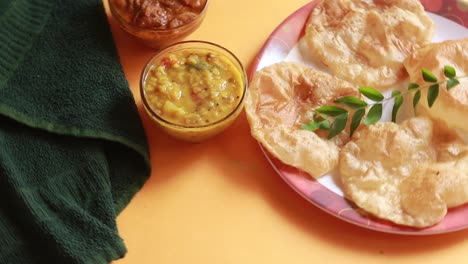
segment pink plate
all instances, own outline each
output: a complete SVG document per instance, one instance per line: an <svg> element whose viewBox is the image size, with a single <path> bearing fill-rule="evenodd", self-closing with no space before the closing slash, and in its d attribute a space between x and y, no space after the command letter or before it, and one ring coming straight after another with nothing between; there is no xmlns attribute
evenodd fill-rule
<svg viewBox="0 0 468 264"><path fill-rule="evenodd" d="M268 153L264 148L260 146L268 160L277 172L294 190L311 203L328 213L350 223L366 228L383 232L412 235L425 235L451 232L468 228L468 204L449 210L443 221L436 225L428 228L419 229L401 226L367 215L346 199L332 191L305 173L293 167L286 165ZM255 72L264 67L284 60L303 35L304 24L318 1L312 1L296 11L280 24L271 35L266 42L250 68L249 79L251 80ZM455 22L463 26L468 26L468 8L460 1L453 0L443 1L427 1L421 0L427 11L438 14L436 16L451 23ZM466 28L461 27L464 32Z"/></svg>

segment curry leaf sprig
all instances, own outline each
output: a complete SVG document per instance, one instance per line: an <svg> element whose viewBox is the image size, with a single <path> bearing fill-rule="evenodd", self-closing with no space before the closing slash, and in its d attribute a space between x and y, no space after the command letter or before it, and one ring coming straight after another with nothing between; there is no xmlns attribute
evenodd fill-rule
<svg viewBox="0 0 468 264"><path fill-rule="evenodd" d="M457 77L455 69L451 66L444 66L444 72L445 80L439 81L435 75L423 67L421 73L425 83L421 85L416 83L410 83L405 91L393 90L390 97L385 98L383 94L375 89L370 87L361 87L357 90L362 95L373 102L368 103L358 97L352 96L346 96L338 98L333 102L344 106L352 110L351 114L347 109L334 105L327 105L314 109L314 116L312 120L306 124L302 126L303 130L315 131L319 129L329 131L328 140L334 137L345 129L349 119L351 119L350 128L350 137L361 124L368 125L374 124L380 120L382 116L383 103L387 101L394 100L392 111L392 122L395 122L398 113L403 103L403 96L410 93L414 93L413 102L413 107L415 109L421 98L421 89L428 88L427 97L428 107L432 107L438 97L440 86L445 84L445 89L449 90L460 84L459 79L468 77L468 76L461 76Z"/></svg>

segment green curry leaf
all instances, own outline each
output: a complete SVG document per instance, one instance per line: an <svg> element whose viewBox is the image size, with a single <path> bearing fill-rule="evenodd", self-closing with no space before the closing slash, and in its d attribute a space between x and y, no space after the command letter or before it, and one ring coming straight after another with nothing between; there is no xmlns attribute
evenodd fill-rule
<svg viewBox="0 0 468 264"><path fill-rule="evenodd" d="M357 129L361 122L361 121L365 114L365 109L361 108L356 111L353 116L352 119L350 127L350 138L354 133L356 129Z"/></svg>
<svg viewBox="0 0 468 264"><path fill-rule="evenodd" d="M320 128L319 124L320 123L315 121L311 121L306 124L304 124L301 128L302 130L315 131L319 129Z"/></svg>
<svg viewBox="0 0 468 264"><path fill-rule="evenodd" d="M403 98L400 91L396 90L392 91L392 96L394 99L394 104L392 110L392 122L396 122L396 118L399 110L403 103Z"/></svg>
<svg viewBox="0 0 468 264"><path fill-rule="evenodd" d="M418 90L415 94L413 98L413 108L415 109L420 100L421 96L421 91Z"/></svg>
<svg viewBox="0 0 468 264"><path fill-rule="evenodd" d="M434 82L432 83L438 82L438 80L435 75L426 69L424 68L422 68L422 74L424 81L429 82Z"/></svg>
<svg viewBox="0 0 468 264"><path fill-rule="evenodd" d="M360 87L359 90L359 92L369 99L376 102L381 102L384 98L384 96L380 92L373 88L369 87Z"/></svg>
<svg viewBox="0 0 468 264"><path fill-rule="evenodd" d="M449 79L448 81L447 79L446 88L448 90L449 90L460 84L459 80L455 79Z"/></svg>
<svg viewBox="0 0 468 264"><path fill-rule="evenodd" d="M444 66L444 73L445 77L450 78L448 79L452 79L456 77L456 71L453 67L449 66Z"/></svg>
<svg viewBox="0 0 468 264"><path fill-rule="evenodd" d="M427 98L428 106L431 107L432 107L434 103L438 96L439 92L439 84L437 83L430 86L428 91Z"/></svg>
<svg viewBox="0 0 468 264"><path fill-rule="evenodd" d="M330 105L331 106L323 106L319 108L315 109L315 112L327 115L333 117L335 117L342 114L347 113L347 110L344 109L339 107Z"/></svg>
<svg viewBox="0 0 468 264"><path fill-rule="evenodd" d="M335 117L335 121L333 123L331 127L330 132L328 136L328 139L330 139L334 137L344 130L346 126L348 118L348 112L347 112L345 113L344 113Z"/></svg>
<svg viewBox="0 0 468 264"><path fill-rule="evenodd" d="M382 104L380 103L372 105L364 121L365 126L366 125L370 125L374 124L381 119L382 113Z"/></svg>
<svg viewBox="0 0 468 264"><path fill-rule="evenodd" d="M352 109L358 109L364 107L366 107L368 104L364 101L354 96L344 96L346 97L337 98L339 99L335 100L335 103L339 103L346 106L351 108Z"/></svg>
<svg viewBox="0 0 468 264"><path fill-rule="evenodd" d="M414 83L410 83L408 86L408 91L412 91L418 89L420 86L418 84Z"/></svg>
<svg viewBox="0 0 468 264"><path fill-rule="evenodd" d="M319 123L319 128L323 130L330 130L331 124L330 120L326 119L328 120L324 120Z"/></svg>

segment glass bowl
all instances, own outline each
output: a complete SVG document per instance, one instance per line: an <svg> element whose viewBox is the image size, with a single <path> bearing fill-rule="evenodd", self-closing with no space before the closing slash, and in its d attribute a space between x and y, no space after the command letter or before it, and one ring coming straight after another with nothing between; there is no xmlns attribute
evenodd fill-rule
<svg viewBox="0 0 468 264"><path fill-rule="evenodd" d="M140 93L145 110L153 121L168 134L176 138L192 142L200 142L218 134L230 126L242 111L245 93L248 85L245 70L238 58L232 52L217 44L204 41L182 41L174 44L162 50L153 56L145 66L142 72L140 86Z"/></svg>
<svg viewBox="0 0 468 264"><path fill-rule="evenodd" d="M193 18L189 21L180 25L170 28L161 28L143 27L138 25L135 19L136 15L131 13L131 11L120 5L124 2L129 3L130 0L108 0L110 12L121 28L135 38L143 43L147 46L156 49L161 49L167 46L180 41L193 32L200 26L206 15L209 3L209 0L205 0L205 3L200 12ZM145 13L138 11L134 12L138 14ZM159 1L151 1L147 3L155 3ZM155 16L151 17L147 16L151 19ZM130 2L134 3L135 1Z"/></svg>

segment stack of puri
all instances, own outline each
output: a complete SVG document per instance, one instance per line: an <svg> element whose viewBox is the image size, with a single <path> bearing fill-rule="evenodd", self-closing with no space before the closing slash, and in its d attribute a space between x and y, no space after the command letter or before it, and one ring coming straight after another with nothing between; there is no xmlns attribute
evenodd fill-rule
<svg viewBox="0 0 468 264"><path fill-rule="evenodd" d="M337 98L351 95L360 97L357 87L368 86L383 90L410 82L424 84L421 73L422 67L431 72L440 80L444 80L444 66L449 65L456 69L458 76L466 76L468 72L468 39L452 40L439 43L431 43L434 32L434 24L418 0L322 0L313 10L305 26L305 39L308 45L307 52L327 69L328 73L319 71L302 64L293 62L282 62L263 68L255 74L246 95L245 108L253 137L269 152L284 163L304 171L316 179L338 169L345 197L367 212L377 217L402 225L420 228L432 226L443 220L448 209L468 203L468 147L463 138L468 135L468 79L459 78L460 84L448 91L442 83L437 99L431 108L427 103L427 89L421 88L422 98L416 109L416 115L398 123L381 122L368 126L362 124L350 138L348 127L336 137L328 140L326 131L318 130L312 132L300 128L314 118L314 109L326 105L333 105Z"/></svg>

